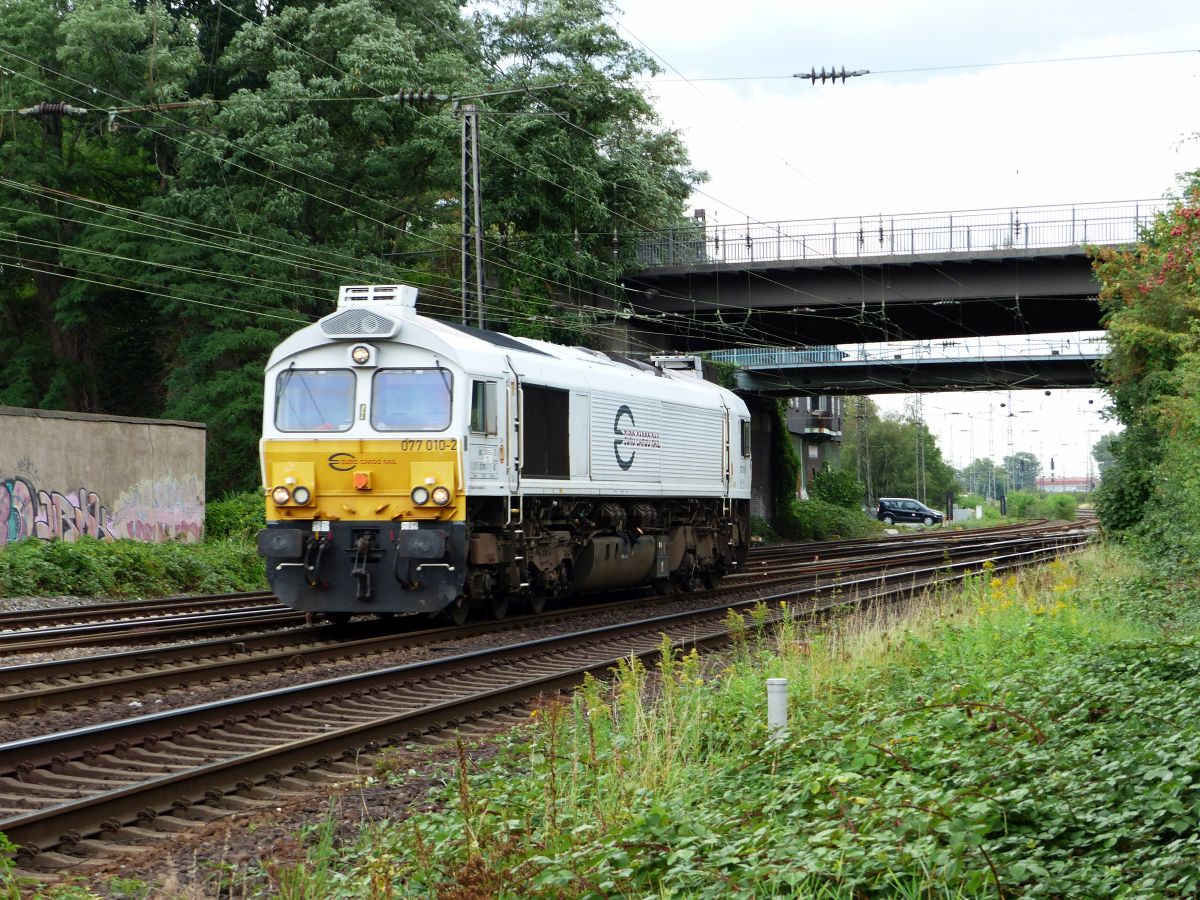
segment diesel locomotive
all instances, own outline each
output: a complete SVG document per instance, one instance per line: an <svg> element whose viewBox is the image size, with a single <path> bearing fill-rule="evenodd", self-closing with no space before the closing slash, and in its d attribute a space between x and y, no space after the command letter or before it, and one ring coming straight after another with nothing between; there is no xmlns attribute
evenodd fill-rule
<svg viewBox="0 0 1200 900"><path fill-rule="evenodd" d="M750 416L743 400L674 360L652 363L469 327L417 314L417 289L403 284L341 287L336 311L290 336L272 352L266 372L261 459L267 522L257 539L272 589L286 605L338 621L354 614L443 613L460 624L474 607L502 617L514 601L537 613L555 596L645 586L664 592L713 583L745 561L749 546Z"/></svg>

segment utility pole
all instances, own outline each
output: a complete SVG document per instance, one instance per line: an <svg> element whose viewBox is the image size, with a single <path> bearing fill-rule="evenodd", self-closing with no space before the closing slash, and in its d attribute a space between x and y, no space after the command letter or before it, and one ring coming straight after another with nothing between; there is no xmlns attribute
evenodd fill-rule
<svg viewBox="0 0 1200 900"><path fill-rule="evenodd" d="M475 308L477 327L484 328L484 272L483 227L478 120L480 112L475 104L459 104L462 100L513 94L530 94L536 91L563 87L563 82L543 85L462 95L439 94L427 89L403 89L395 94L376 98L381 102L419 107L435 102L449 102L461 121L461 191L460 196L461 218L461 321L467 324L471 303Z"/></svg>
<svg viewBox="0 0 1200 900"><path fill-rule="evenodd" d="M462 120L461 212L462 216L462 248L461 271L462 297L462 320L465 325L468 317L469 294L473 293L476 312L477 327L482 329L484 325L484 257L482 237L483 232L478 129L478 110L474 104L465 104L458 110Z"/></svg>

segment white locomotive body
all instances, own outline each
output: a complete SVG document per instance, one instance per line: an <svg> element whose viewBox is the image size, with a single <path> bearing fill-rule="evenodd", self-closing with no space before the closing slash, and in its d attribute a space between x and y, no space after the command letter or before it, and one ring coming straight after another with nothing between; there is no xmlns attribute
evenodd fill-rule
<svg viewBox="0 0 1200 900"><path fill-rule="evenodd" d="M268 523L258 542L273 587L285 604L337 616L360 612L407 613L446 610L460 622L471 604L485 604L500 616L514 598L538 611L552 595L652 584L661 589L714 581L744 560L749 545L750 415L739 397L694 375L598 352L485 331L419 316L415 309L416 289L404 286L343 287L337 312L289 337L274 351L267 367L262 456Z"/></svg>

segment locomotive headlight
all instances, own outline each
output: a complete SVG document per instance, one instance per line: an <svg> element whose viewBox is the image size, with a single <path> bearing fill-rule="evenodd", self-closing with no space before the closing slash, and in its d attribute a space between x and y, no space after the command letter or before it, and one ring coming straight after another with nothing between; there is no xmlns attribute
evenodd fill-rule
<svg viewBox="0 0 1200 900"><path fill-rule="evenodd" d="M311 498L311 492L307 487L299 486L292 491L292 498L295 503L299 505L307 505Z"/></svg>
<svg viewBox="0 0 1200 900"><path fill-rule="evenodd" d="M412 489L410 496L415 505L423 505L429 502L430 497L430 493L428 489L422 486L418 486Z"/></svg>
<svg viewBox="0 0 1200 900"><path fill-rule="evenodd" d="M431 496L434 503L439 506L445 506L450 502L451 496L450 491L445 486L437 486L432 491Z"/></svg>
<svg viewBox="0 0 1200 900"><path fill-rule="evenodd" d="M287 503L291 497L291 493L286 486L281 485L274 488L271 493L272 500L277 505L283 505Z"/></svg>
<svg viewBox="0 0 1200 900"><path fill-rule="evenodd" d="M365 365L371 360L371 347L364 345L357 345L352 348L351 354L351 358L354 363L358 365Z"/></svg>

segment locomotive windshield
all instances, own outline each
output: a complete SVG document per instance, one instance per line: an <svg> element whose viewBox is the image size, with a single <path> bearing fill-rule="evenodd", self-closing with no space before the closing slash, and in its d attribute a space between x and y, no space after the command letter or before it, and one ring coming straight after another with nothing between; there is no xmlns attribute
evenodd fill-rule
<svg viewBox="0 0 1200 900"><path fill-rule="evenodd" d="M446 368L431 369L380 370L374 377L372 404L372 425L378 431L440 431L449 427L451 416L452 374Z"/></svg>
<svg viewBox="0 0 1200 900"><path fill-rule="evenodd" d="M276 413L276 428L285 432L326 431L346 431L351 427L354 412L355 374L348 370L311 370L289 369L280 374L277 386Z"/></svg>

